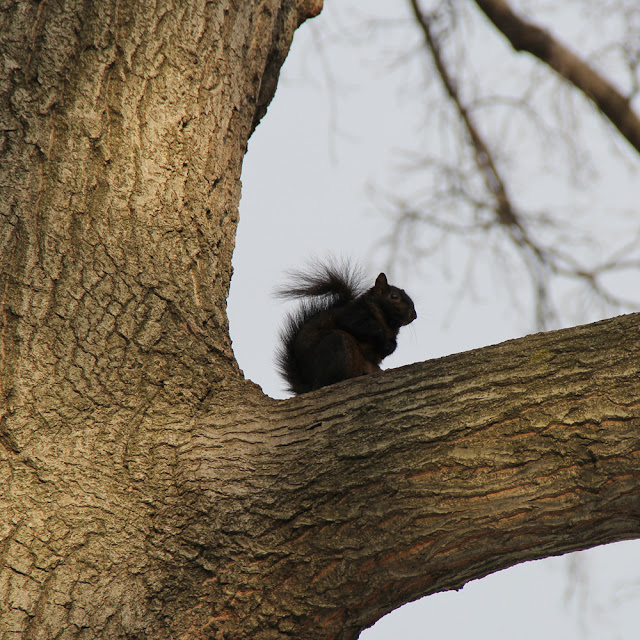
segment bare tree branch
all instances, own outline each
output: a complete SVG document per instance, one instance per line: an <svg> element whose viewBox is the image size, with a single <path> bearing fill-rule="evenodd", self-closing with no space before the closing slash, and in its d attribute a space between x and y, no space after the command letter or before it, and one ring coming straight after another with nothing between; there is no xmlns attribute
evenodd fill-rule
<svg viewBox="0 0 640 640"><path fill-rule="evenodd" d="M629 98L620 93L614 85L545 29L525 20L516 14L505 0L474 0L478 6L510 42L516 51L525 51L535 56L548 65L592 100L600 110L639 153L640 151L640 118L631 107Z"/></svg>
<svg viewBox="0 0 640 640"><path fill-rule="evenodd" d="M470 112L463 103L459 94L456 84L451 76L443 59L437 39L433 35L429 18L422 12L416 0L411 0L411 4L415 17L423 32L427 46L432 55L435 67L440 77L448 95L455 105L460 118L464 124L467 133L474 150L475 161L484 179L486 187L495 199L496 204L495 211L501 223L514 228L524 233L507 192L504 181L494 162L491 151L479 131Z"/></svg>
<svg viewBox="0 0 640 640"><path fill-rule="evenodd" d="M456 108L474 152L474 159L478 169L483 178L485 186L493 201L492 208L500 224L508 228L511 239L524 251L527 264L536 284L536 289L539 302L544 303L547 297L544 279L538 276L546 260L543 252L529 236L507 192L505 182L493 158L493 154L478 128L471 113L462 101L455 82L450 74L442 56L438 41L434 36L429 18L420 8L417 0L410 0L415 17L422 30L426 44L432 56L435 67L446 91Z"/></svg>
<svg viewBox="0 0 640 640"><path fill-rule="evenodd" d="M424 49L430 56L436 76L452 106L466 147L470 152L471 164L465 164L464 159L450 162L437 158L422 160L419 169L433 172L430 194L406 204L395 196L396 229L387 240L392 252L402 238L411 238L404 248L420 244L416 231L421 224L440 233L452 232L467 243L471 237L486 236L492 232L504 232L517 253L528 274L534 301L536 327L543 330L559 323L559 311L553 299L552 279L578 283L587 296L611 310L635 310L638 306L631 300L622 298L606 287L602 276L626 265L638 263L637 249L627 244L600 263L593 261L594 251L584 252L594 240L570 225L562 232L562 224L553 212L539 212L528 210L518 203L509 186L510 178L500 157L498 141L484 135L476 112L488 104L486 100L466 97L461 90L458 77L443 51L443 43L458 23L450 3L443 3L430 12L422 9L419 0L409 0L412 12L424 38ZM594 71L578 59L569 61L582 72L571 70L571 74L586 84L587 70ZM510 101L529 115L527 122L536 121L527 98ZM498 235L498 242L484 241L484 249L504 251ZM592 83L598 88L597 95L611 84L604 80L599 84L594 81L600 77L595 73ZM519 35L523 42L534 41L541 30L533 26L534 32L530 36ZM430 249L416 251L416 256L434 252L433 242ZM458 215L452 219L451 211L458 209ZM521 29L529 28L527 23L521 22ZM560 54L554 49L553 60ZM460 215L461 210L467 212L467 216Z"/></svg>

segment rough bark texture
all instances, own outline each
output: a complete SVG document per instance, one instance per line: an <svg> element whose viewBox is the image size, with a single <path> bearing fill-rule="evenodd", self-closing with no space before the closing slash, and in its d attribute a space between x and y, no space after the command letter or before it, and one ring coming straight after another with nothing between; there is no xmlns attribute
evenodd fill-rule
<svg viewBox="0 0 640 640"><path fill-rule="evenodd" d="M640 339L640 316L630 316L569 331L547 334L345 383L287 401L274 402L241 377L230 349L225 311L242 157L249 134L265 110L296 26L321 8L318 2L57 2L9 2L0 13L1 88L0 309L0 638L200 638L204 639L351 638L385 612L420 595L454 587L516 562L640 535Z"/></svg>
<svg viewBox="0 0 640 640"><path fill-rule="evenodd" d="M213 627L234 629L238 615L249 637L352 638L388 611L420 596L461 586L468 581L519 562L640 536L640 314L569 330L543 334L347 382L290 400L246 407L256 417L240 426L204 415L183 450L183 487L193 486L192 500L211 495L211 504L202 501L203 515L185 526L183 540L192 540L191 555L213 574L202 582L202 603L229 601L230 610L211 610ZM273 615L281 636L268 631ZM212 541L222 534L225 541L216 546ZM221 565L230 572L221 579Z"/></svg>
<svg viewBox="0 0 640 640"><path fill-rule="evenodd" d="M0 399L0 483L0 637L16 632L32 638L150 636L176 635L179 622L168 616L162 594L169 584L160 563L171 555L163 540L175 537L170 512L183 509L175 479L176 451L189 437L191 420L205 402L234 406L240 377L230 346L225 309L240 192L240 169L249 134L266 109L296 26L322 8L319 0L137 2L132 0L45 2L5 2L0 9L0 49L3 67L0 82Z"/></svg>

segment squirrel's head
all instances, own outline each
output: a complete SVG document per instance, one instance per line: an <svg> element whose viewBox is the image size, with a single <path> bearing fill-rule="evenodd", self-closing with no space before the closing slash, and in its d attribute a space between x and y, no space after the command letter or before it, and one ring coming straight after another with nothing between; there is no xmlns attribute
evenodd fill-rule
<svg viewBox="0 0 640 640"><path fill-rule="evenodd" d="M412 322L417 316L412 299L407 295L405 291L395 286L389 285L385 273L380 273L376 280L372 291L375 297L377 303L384 314L385 318L389 324L399 328Z"/></svg>

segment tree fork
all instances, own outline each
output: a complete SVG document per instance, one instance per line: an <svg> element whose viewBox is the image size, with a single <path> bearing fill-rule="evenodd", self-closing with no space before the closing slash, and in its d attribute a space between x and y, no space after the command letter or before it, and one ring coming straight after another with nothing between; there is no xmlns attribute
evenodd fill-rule
<svg viewBox="0 0 640 640"><path fill-rule="evenodd" d="M633 315L561 332L540 335L351 381L286 401L271 400L242 378L231 351L225 312L240 189L241 161L248 137L273 93L279 65L301 20L320 10L316 1L138 3L122 2L16 2L0 15L5 68L1 86L0 311L0 635L22 638L235 638L350 638L398 604L463 583L519 561L639 536L638 455L640 317Z"/></svg>

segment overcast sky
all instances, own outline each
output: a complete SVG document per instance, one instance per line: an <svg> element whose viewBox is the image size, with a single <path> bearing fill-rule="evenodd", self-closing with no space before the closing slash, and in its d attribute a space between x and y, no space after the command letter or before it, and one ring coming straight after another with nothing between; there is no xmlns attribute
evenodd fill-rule
<svg viewBox="0 0 640 640"><path fill-rule="evenodd" d="M408 3L369 0L365 15L352 0L344 0L339 7L328 1L322 17L303 26L297 34L275 98L250 141L243 172L243 188L229 312L234 351L244 373L272 397L286 397L282 381L276 376L273 360L278 330L286 307L271 296L274 287L283 280L286 269L303 266L308 257L330 254L358 259L368 271L371 285L379 271L386 270L391 282L405 289L415 301L419 319L400 331L398 351L383 363L387 368L493 344L531 332L531 303L524 294L516 310L489 264L478 260L473 269L475 288L462 296L459 282L465 278L466 254L453 242L449 255L434 263L417 264L413 270L388 268L387 255L379 243L390 230L382 195L403 182L402 167L407 151L415 151L416 140L425 146L420 103L415 66L403 67L394 57L419 42L419 34L405 23ZM490 639L637 640L640 615L640 542L628 542L548 560L523 564L469 584L460 591L434 595L390 614L361 636L362 640ZM637 158L617 149L625 167L598 179L598 195L588 195L633 218L640 195ZM567 38L588 39L576 20L566 19L554 26ZM566 210L582 196L556 185L558 200ZM543 192L551 179L540 174L533 185L523 180L523 190ZM387 31L365 28L367 16L380 18L392 26ZM586 115L581 132L594 126ZM598 140L603 130L594 130L593 139ZM619 287L629 287L628 281L620 279Z"/></svg>

